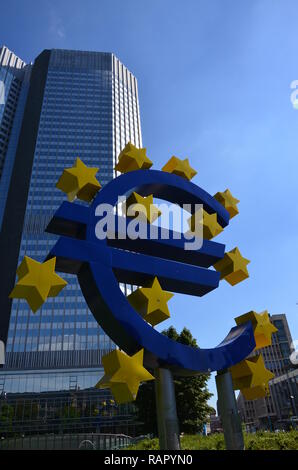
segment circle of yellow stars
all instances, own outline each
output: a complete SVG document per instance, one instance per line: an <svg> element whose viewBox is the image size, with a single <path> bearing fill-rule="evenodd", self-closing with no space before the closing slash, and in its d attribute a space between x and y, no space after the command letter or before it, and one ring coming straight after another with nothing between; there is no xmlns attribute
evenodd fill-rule
<svg viewBox="0 0 298 470"><path fill-rule="evenodd" d="M125 205L126 215L129 217L135 217L137 212L140 218L145 221L151 224L161 215L161 211L153 204L153 194L146 196L148 197L143 197L134 191L126 200Z"/></svg>
<svg viewBox="0 0 298 470"><path fill-rule="evenodd" d="M229 369L232 375L233 387L236 391L238 388L247 400L252 400L266 396L269 392L269 382L275 375L265 367L264 361L262 355L258 355L244 360Z"/></svg>
<svg viewBox="0 0 298 470"><path fill-rule="evenodd" d="M141 350L131 357L119 350L114 350L102 359L106 375L98 382L97 387L110 387L117 403L135 400L140 382L155 379L143 366L144 350ZM17 269L18 280L10 295L13 298L25 298L34 313L49 297L58 295L67 283L55 273L55 258L40 263L26 256ZM71 202L77 198L90 203L102 187L96 178L99 168L89 167L78 157L72 167L65 168L58 181L56 187L65 193ZM170 314L167 304L174 294L163 290L156 276L149 286L139 288L126 298L144 320L153 326L169 318ZM234 385L239 386L249 397L264 393L272 374L266 370L260 357L246 359L231 369ZM213 266L221 273L221 278L234 285L248 277L247 265L250 261L242 256L238 248L234 248ZM119 155L115 170L124 173L137 170L148 170L153 164L146 154L146 148L138 148L129 141ZM271 343L271 335L276 329L270 322L267 311L261 314L249 312L236 319L237 324L247 321L252 321L257 349ZM133 192L126 202L126 216L132 216L130 210L141 214L148 223L154 222L161 214L157 207L153 205L153 194L145 197ZM197 173L190 165L188 158L181 159L173 155L161 170L174 174L190 181ZM218 222L216 213L210 214L203 209L200 222L204 238L210 240L222 232L223 228ZM239 213L237 205L239 201L228 189L213 196L229 213L230 219ZM188 221L191 230L196 231L194 213Z"/></svg>
<svg viewBox="0 0 298 470"><path fill-rule="evenodd" d="M192 168L189 163L189 159L187 157L183 160L175 156L172 156L168 162L163 166L162 171L168 172L174 174L175 174L190 181L197 173L197 171Z"/></svg>
<svg viewBox="0 0 298 470"><path fill-rule="evenodd" d="M170 318L170 313L168 308L167 303L173 296L174 294L163 290L161 287L157 277L155 277L153 281L149 287L143 287L136 290L130 294L127 298L128 301L143 318L147 322L154 326L167 319Z"/></svg>
<svg viewBox="0 0 298 470"><path fill-rule="evenodd" d="M47 261L40 263L29 257L25 256L17 270L18 280L14 288L10 294L9 298L21 298L25 299L34 313L41 307L48 297L56 297L67 284L68 283L55 273L55 269L56 257L52 258Z"/></svg>
<svg viewBox="0 0 298 470"><path fill-rule="evenodd" d="M213 197L224 206L224 207L229 213L231 218L232 218L240 213L239 212L237 205L240 201L234 197L231 193L229 189L227 189L223 192L217 192Z"/></svg>
<svg viewBox="0 0 298 470"><path fill-rule="evenodd" d="M240 325L247 322L247 321L251 321L253 327L254 335L256 343L256 348L254 349L259 349L265 347L270 346L272 342L272 334L278 331L277 329L270 321L269 315L267 310L259 314L254 311L251 311L236 318L235 319L237 325Z"/></svg>
<svg viewBox="0 0 298 470"><path fill-rule="evenodd" d="M137 170L148 169L153 165L153 162L147 157L146 152L146 148L139 149L130 142L128 142L124 148L120 153L118 157L118 162L115 167L115 170L124 173Z"/></svg>
<svg viewBox="0 0 298 470"><path fill-rule="evenodd" d="M154 378L143 366L143 360L144 350L142 349L132 356L130 356L117 349L111 352L102 358L105 374L102 378L96 385L97 388L110 388L115 399L118 404L134 401L136 399L140 383L145 381L154 380Z"/></svg>
<svg viewBox="0 0 298 470"><path fill-rule="evenodd" d="M64 170L57 183L56 187L62 191L67 194L68 200L71 202L77 198L82 200L86 202L91 202L97 193L101 188L100 184L97 180L95 176L100 168L92 167L87 167L78 157L73 167L64 169Z"/></svg>
<svg viewBox="0 0 298 470"><path fill-rule="evenodd" d="M235 248L230 251L225 253L224 258L214 264L215 269L220 272L220 279L225 279L229 284L233 286L244 280L250 276L247 269L247 265L250 261L242 256L237 246Z"/></svg>
<svg viewBox="0 0 298 470"><path fill-rule="evenodd" d="M217 213L212 213L210 214L203 209L196 212L187 220L190 230L197 235L203 236L204 239L210 240L222 232L223 230L222 226L218 223L217 218Z"/></svg>

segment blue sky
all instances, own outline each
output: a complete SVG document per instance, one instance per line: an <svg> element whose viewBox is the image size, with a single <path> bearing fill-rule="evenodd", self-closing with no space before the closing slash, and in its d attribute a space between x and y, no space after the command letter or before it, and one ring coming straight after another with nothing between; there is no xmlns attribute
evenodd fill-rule
<svg viewBox="0 0 298 470"><path fill-rule="evenodd" d="M216 240L226 244L228 250L238 246L243 255L251 260L249 267L250 278L233 288L223 280L217 290L202 298L177 295L170 302L171 320L164 323L164 328L172 324L179 330L186 326L190 329L201 347L211 347L219 343L234 324L233 318L252 309L258 311L268 309L270 313L286 313L293 338L298 340L298 235L298 206L296 201L298 190L298 112L291 104L291 82L298 79L298 36L297 23L298 5L296 1L252 0L248 2L233 0L97 0L23 1L11 0L2 4L0 40L28 63L45 48L63 48L114 52L119 58L138 78L144 147L156 168L160 168L173 155L189 158L192 165L198 172L193 181L213 194L228 188L240 201L240 213ZM212 378L209 389L215 394L215 384ZM215 405L216 394L210 402Z"/></svg>

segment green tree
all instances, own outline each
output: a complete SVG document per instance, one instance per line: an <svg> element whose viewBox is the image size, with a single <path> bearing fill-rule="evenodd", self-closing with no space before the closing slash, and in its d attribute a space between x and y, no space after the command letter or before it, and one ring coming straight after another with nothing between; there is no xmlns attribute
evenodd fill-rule
<svg viewBox="0 0 298 470"><path fill-rule="evenodd" d="M212 409L207 402L212 395L207 388L207 384L210 374L197 374L199 375L188 377L175 377L174 379L177 410L180 432L191 433L196 433L202 430L203 424L208 421L208 416ZM137 420L143 423L142 428L143 432L157 434L157 430L156 407L154 381L151 381L144 384L140 387L136 402L137 412ZM196 341L189 330L185 327L179 335L175 328L171 326L166 330L161 333L180 343L197 348L198 346Z"/></svg>
<svg viewBox="0 0 298 470"><path fill-rule="evenodd" d="M6 403L2 403L2 405L0 405L0 431L11 431L12 429L12 422L14 414L14 407Z"/></svg>

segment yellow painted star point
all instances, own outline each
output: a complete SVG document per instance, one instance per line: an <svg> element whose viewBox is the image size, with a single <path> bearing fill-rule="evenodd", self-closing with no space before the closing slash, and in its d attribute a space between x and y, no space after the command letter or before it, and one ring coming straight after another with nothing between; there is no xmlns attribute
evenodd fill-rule
<svg viewBox="0 0 298 470"><path fill-rule="evenodd" d="M191 231L199 235L203 236L204 239L210 240L216 236L223 231L223 229L217 220L217 213L209 214L204 209L198 211L194 214L188 219L188 223Z"/></svg>
<svg viewBox="0 0 298 470"><path fill-rule="evenodd" d="M182 177L190 181L197 173L197 171L195 170L190 166L188 158L186 158L183 160L175 156L172 156L168 162L163 166L162 171L172 173Z"/></svg>
<svg viewBox="0 0 298 470"><path fill-rule="evenodd" d="M47 261L40 263L26 256L25 256L17 270L18 280L9 297L12 298L22 298L26 300L34 313L41 307L48 297L56 297L62 289L67 285L67 282L55 273L55 268L56 258L52 258Z"/></svg>
<svg viewBox="0 0 298 470"><path fill-rule="evenodd" d="M238 214L239 214L239 211L237 205L240 201L234 197L231 193L229 189L227 189L223 192L218 192L213 196L217 201L223 205L225 209L229 212L230 216L230 218L232 218Z"/></svg>
<svg viewBox="0 0 298 470"><path fill-rule="evenodd" d="M153 281L149 287L143 287L138 289L130 294L127 298L130 303L137 312L149 323L154 326L169 318L170 314L167 304L168 301L172 298L174 294L163 290L161 287L157 277L155 277Z"/></svg>
<svg viewBox="0 0 298 470"><path fill-rule="evenodd" d="M269 392L269 381L274 378L274 374L270 370L266 369L262 355L258 355L251 358L248 358L235 365L230 368L233 382L233 386L235 390L240 389L241 392L247 400L252 400L266 396Z"/></svg>
<svg viewBox="0 0 298 470"><path fill-rule="evenodd" d="M95 195L100 190L101 186L96 177L99 168L95 167L89 167L84 164L78 157L73 167L69 168L65 168L56 185L56 187L62 191L67 194L69 201L73 201L77 196L77 198L87 202L91 202Z"/></svg>
<svg viewBox="0 0 298 470"><path fill-rule="evenodd" d="M140 149L135 146L129 141L124 148L120 153L118 158L118 162L115 167L115 170L124 173L136 170L149 169L153 164L151 160L147 157L146 152L146 148L140 148Z"/></svg>
<svg viewBox="0 0 298 470"><path fill-rule="evenodd" d="M105 374L102 378L96 385L97 388L110 388L117 404L119 404L134 401L137 395L140 383L145 381L154 380L154 378L143 366L143 360L144 350L142 349L132 356L130 356L119 350L114 350L110 353L102 358Z"/></svg>
<svg viewBox="0 0 298 470"><path fill-rule="evenodd" d="M150 223L154 222L161 214L161 212L153 203L153 194L146 197L143 197L135 192L133 192L125 202L126 214L127 216L134 217L136 216L136 212L143 219Z"/></svg>
<svg viewBox="0 0 298 470"><path fill-rule="evenodd" d="M254 311L251 311L236 318L235 319L237 325L243 324L248 321L251 321L253 326L254 335L256 343L256 348L254 349L259 349L268 346L272 345L272 334L279 330L270 322L270 318L267 310L259 314Z"/></svg>
<svg viewBox="0 0 298 470"><path fill-rule="evenodd" d="M251 262L242 256L238 248L237 247L232 250L226 253L222 259L214 264L214 268L221 273L220 279L225 279L229 284L233 286L248 278L249 274L246 266Z"/></svg>

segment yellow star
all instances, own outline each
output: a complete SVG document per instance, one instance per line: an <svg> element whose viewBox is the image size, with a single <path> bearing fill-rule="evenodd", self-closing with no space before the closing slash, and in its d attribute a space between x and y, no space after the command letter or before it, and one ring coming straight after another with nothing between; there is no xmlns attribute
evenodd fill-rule
<svg viewBox="0 0 298 470"><path fill-rule="evenodd" d="M175 174L184 178L188 180L191 180L197 173L197 171L195 170L190 166L188 158L184 159L184 160L177 158L179 157L172 156L169 161L165 164L161 171L163 171Z"/></svg>
<svg viewBox="0 0 298 470"><path fill-rule="evenodd" d="M142 349L131 357L119 350L114 350L102 358L105 374L102 378L96 385L97 388L110 388L115 400L119 404L134 401L137 395L140 383L145 381L154 380L154 378L143 366L143 358L144 350Z"/></svg>
<svg viewBox="0 0 298 470"><path fill-rule="evenodd" d="M124 173L131 171L143 169L148 169L154 164L146 155L146 148L139 149L130 142L128 142L124 148L120 153L118 158L118 162L115 167L115 170Z"/></svg>
<svg viewBox="0 0 298 470"><path fill-rule="evenodd" d="M143 197L137 193L133 192L126 201L125 205L126 207L126 215L128 216L135 217L137 211L141 217L149 223L153 222L161 215L161 211L159 211L157 207L153 204L153 194L146 197Z"/></svg>
<svg viewBox="0 0 298 470"><path fill-rule="evenodd" d="M11 298L21 298L26 299L31 309L34 313L41 307L48 297L56 297L66 284L68 283L55 273L55 269L56 257L52 258L47 261L40 263L26 256L25 256L17 270L18 280L14 288L9 296Z"/></svg>
<svg viewBox="0 0 298 470"><path fill-rule="evenodd" d="M198 211L189 218L187 222L188 222L191 231L200 235L202 234L204 239L210 240L216 236L224 230L217 221L217 213L209 214L204 209ZM203 228L203 233L202 231Z"/></svg>
<svg viewBox="0 0 298 470"><path fill-rule="evenodd" d="M234 197L231 193L229 189L227 189L223 192L217 192L213 197L224 206L225 209L229 212L230 216L231 219L239 213L239 211L236 204L240 202L240 201Z"/></svg>
<svg viewBox="0 0 298 470"><path fill-rule="evenodd" d="M236 318L235 317L236 324L240 325L248 321L252 322L256 344L256 348L254 349L259 349L268 346L272 345L272 334L279 330L270 322L269 313L265 311L259 314L254 311L251 311Z"/></svg>
<svg viewBox="0 0 298 470"><path fill-rule="evenodd" d="M221 273L220 279L224 279L233 286L244 280L250 276L246 267L250 262L250 261L242 256L238 248L237 247L229 252L225 253L224 258L214 264L214 268Z"/></svg>
<svg viewBox="0 0 298 470"><path fill-rule="evenodd" d="M147 322L154 326L170 317L170 314L168 309L167 302L173 297L172 293L162 290L157 277L155 277L150 287L143 287L138 289L130 294L127 298L130 303L133 307Z"/></svg>
<svg viewBox="0 0 298 470"><path fill-rule="evenodd" d="M230 368L233 382L233 386L235 390L240 389L241 392L247 400L252 400L263 397L269 394L269 382L275 375L265 367L264 361L262 355L259 355L254 357L244 360Z"/></svg>
<svg viewBox="0 0 298 470"><path fill-rule="evenodd" d="M64 170L58 181L56 185L57 188L66 193L69 201L73 201L77 196L77 198L87 202L91 202L94 197L101 187L95 176L99 169L95 167L87 167L78 157L73 167L64 169Z"/></svg>

